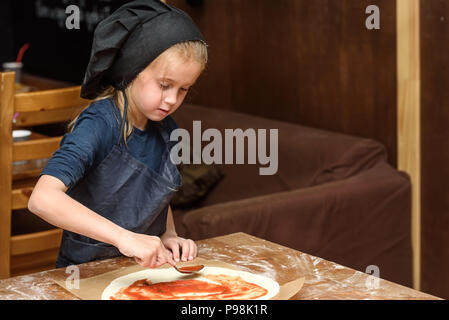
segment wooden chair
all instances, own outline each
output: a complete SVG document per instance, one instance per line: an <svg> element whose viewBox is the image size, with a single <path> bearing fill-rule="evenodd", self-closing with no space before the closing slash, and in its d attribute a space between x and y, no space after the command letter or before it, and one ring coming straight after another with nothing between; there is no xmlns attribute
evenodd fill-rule
<svg viewBox="0 0 449 320"><path fill-rule="evenodd" d="M14 210L27 209L28 200L42 168L32 170L18 179L13 178L13 161L50 158L55 150L59 149L59 144L62 137L49 137L38 135L36 139L14 142L12 136L12 123L15 112L19 114L15 125L19 127L28 127L45 124L63 122L71 120L79 110L87 105L90 101L80 98L80 86L23 93L16 93L15 88L15 72L2 72L0 76L0 278L6 278L14 275L14 267L20 272L20 268L36 269L45 264L54 266L62 233L61 229L55 228L51 230L11 236L11 218Z"/></svg>

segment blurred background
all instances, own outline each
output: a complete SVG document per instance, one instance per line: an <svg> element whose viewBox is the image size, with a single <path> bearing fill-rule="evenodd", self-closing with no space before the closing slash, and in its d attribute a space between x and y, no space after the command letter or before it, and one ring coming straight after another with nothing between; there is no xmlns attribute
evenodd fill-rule
<svg viewBox="0 0 449 320"><path fill-rule="evenodd" d="M166 2L187 11L198 25L209 44L210 64L188 98L188 102L214 107L377 140L387 148L388 163L399 169L401 116L398 106L401 92L398 83L398 67L401 57L398 45L398 21L402 13L397 11L397 0L190 0L170 0ZM412 188L419 189L419 220L420 254L418 262L420 269L420 290L449 299L449 168L449 69L449 0L421 0L419 7L418 25L419 65L419 100L419 151L414 155L420 159L419 180ZM127 1L111 0L70 1L42 0L5 0L0 2L0 62L13 61L24 44L30 44L22 59L25 73L72 84L81 84L90 53L93 31L99 21ZM68 30L65 26L66 17L65 8L71 4L78 5L83 16L79 30ZM370 4L380 7L380 29L368 30L364 24L368 16L364 11Z"/></svg>

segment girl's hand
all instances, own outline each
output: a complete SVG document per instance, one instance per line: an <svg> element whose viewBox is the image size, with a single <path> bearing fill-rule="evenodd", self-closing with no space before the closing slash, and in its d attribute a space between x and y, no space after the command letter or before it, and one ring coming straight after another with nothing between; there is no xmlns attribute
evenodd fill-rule
<svg viewBox="0 0 449 320"><path fill-rule="evenodd" d="M167 263L175 267L175 262L170 251L166 249L160 238L156 236L151 236L143 234L139 234L124 230L119 237L117 247L123 255L130 257L133 257L138 264L144 267L155 268Z"/></svg>
<svg viewBox="0 0 449 320"><path fill-rule="evenodd" d="M194 241L187 239L182 238L175 235L162 235L161 238L163 245L168 249L170 249L173 254L173 258L176 262L183 261L189 261L194 259L197 255L197 247ZM181 252L182 254L180 258Z"/></svg>

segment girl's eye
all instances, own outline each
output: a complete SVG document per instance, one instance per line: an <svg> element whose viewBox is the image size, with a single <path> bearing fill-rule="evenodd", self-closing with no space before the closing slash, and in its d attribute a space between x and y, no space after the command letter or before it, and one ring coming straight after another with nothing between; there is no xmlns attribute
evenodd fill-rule
<svg viewBox="0 0 449 320"><path fill-rule="evenodd" d="M181 91L186 92L190 91L189 90L189 88L181 88Z"/></svg>
<svg viewBox="0 0 449 320"><path fill-rule="evenodd" d="M166 85L162 83L160 85L161 89L166 90L169 88L169 85Z"/></svg>

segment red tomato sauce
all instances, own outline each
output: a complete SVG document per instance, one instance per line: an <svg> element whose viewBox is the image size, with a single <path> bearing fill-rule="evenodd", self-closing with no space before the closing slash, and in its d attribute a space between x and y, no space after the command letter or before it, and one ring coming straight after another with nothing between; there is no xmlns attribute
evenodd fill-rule
<svg viewBox="0 0 449 320"><path fill-rule="evenodd" d="M166 282L152 283L146 279L139 280L135 282L128 287L120 290L110 298L113 300L194 300L198 299L213 300L255 299L265 295L269 292L264 288L252 283L245 281L239 276L234 277L225 275L207 275L203 277L213 281L213 283L201 280L190 279L170 281Z"/></svg>
<svg viewBox="0 0 449 320"><path fill-rule="evenodd" d="M178 268L180 271L187 272L193 272L201 270L204 267L200 265L201 266L186 266Z"/></svg>

